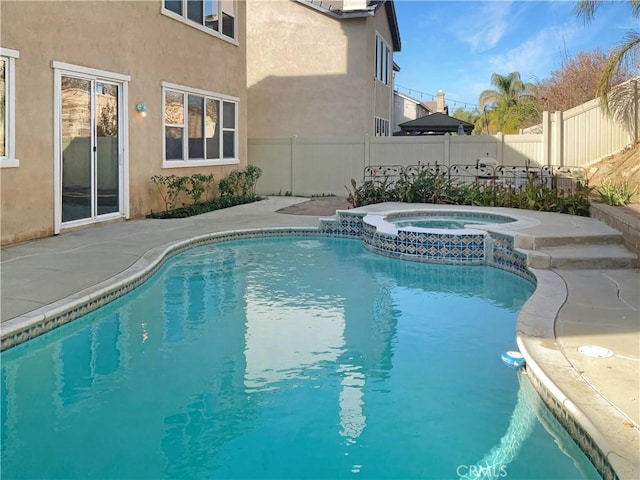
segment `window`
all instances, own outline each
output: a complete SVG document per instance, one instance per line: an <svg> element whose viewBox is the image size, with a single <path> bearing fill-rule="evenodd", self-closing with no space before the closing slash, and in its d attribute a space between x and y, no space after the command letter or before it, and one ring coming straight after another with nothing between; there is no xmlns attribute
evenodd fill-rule
<svg viewBox="0 0 640 480"><path fill-rule="evenodd" d="M170 167L237 163L237 98L171 84L163 83L164 126L164 165Z"/></svg>
<svg viewBox="0 0 640 480"><path fill-rule="evenodd" d="M236 0L164 0L164 6L161 12L210 33L227 38L236 39Z"/></svg>
<svg viewBox="0 0 640 480"><path fill-rule="evenodd" d="M0 47L0 167L19 167L19 162L15 157L15 59L19 57L19 52L13 50Z"/></svg>
<svg viewBox="0 0 640 480"><path fill-rule="evenodd" d="M374 134L376 136L389 136L390 130L390 124L389 120L378 117L375 117Z"/></svg>
<svg viewBox="0 0 640 480"><path fill-rule="evenodd" d="M385 84L389 84L390 78L390 72L391 56L390 49L380 36L376 36L376 51L375 74L375 78Z"/></svg>

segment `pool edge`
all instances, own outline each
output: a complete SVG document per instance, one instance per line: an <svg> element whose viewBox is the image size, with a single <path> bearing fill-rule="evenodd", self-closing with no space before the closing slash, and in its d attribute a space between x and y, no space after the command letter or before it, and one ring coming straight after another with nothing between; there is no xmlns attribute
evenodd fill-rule
<svg viewBox="0 0 640 480"><path fill-rule="evenodd" d="M3 323L0 339L0 351L4 351L48 332L97 309L122 296L141 285L149 278L167 261L174 256L186 250L200 246L226 241L243 239L297 235L314 237L326 235L317 228L303 227L277 227L234 230L204 234L154 247L147 251L129 267L117 274L95 285L19 316L9 319Z"/></svg>
<svg viewBox="0 0 640 480"><path fill-rule="evenodd" d="M595 405L606 407L608 415L623 423L626 419L607 399L590 386L566 357L556 342L555 327L559 311L566 302L568 294L567 286L563 278L554 271L530 268L531 273L537 278L537 288L524 305L518 317L516 329L516 343L526 362L525 368L530 382L545 404L589 459L604 480L614 480L638 477L637 465L626 458L628 452L621 452L611 444L607 436L596 424L598 418L592 419L587 412L567 395L558 384L571 384L580 386L580 394L590 398L583 398L584 405Z"/></svg>
<svg viewBox="0 0 640 480"><path fill-rule="evenodd" d="M318 227L278 227L274 228L258 228L209 233L155 247L146 252L128 268L101 283L7 321L2 326L0 350L4 350L34 338L72 321L110 302L134 289L143 283L159 269L170 258L190 248L222 241L295 235L314 237L358 239L352 232L342 234L327 232ZM545 403L559 420L605 479L628 478L615 473L629 471L629 463L609 448L609 444L585 414L561 392L533 357L544 352L537 350L534 341L549 332L536 332L535 328L550 329L553 338L553 326L557 313L563 302L557 305L555 313L544 322L526 323L531 301L538 295L538 300L548 308L549 302L540 300L539 291L545 291L549 275L553 275L562 280L560 276L548 270L542 271L526 268L537 281L537 286L532 296L526 303L518 318L516 334L516 341L527 361L530 381ZM565 367L573 368L556 347ZM504 265L490 264L495 268L510 271ZM505 234L500 236L515 238L515 231L513 235ZM515 245L511 244L512 251L516 251ZM562 281L565 294L567 289Z"/></svg>

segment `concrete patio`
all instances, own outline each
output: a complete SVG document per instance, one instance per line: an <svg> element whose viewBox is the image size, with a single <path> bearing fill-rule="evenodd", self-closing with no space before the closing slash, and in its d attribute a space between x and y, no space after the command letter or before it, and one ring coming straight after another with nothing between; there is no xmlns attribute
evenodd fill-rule
<svg viewBox="0 0 640 480"><path fill-rule="evenodd" d="M526 211L516 212L535 223L516 231L503 230L521 238L515 245L529 251L533 269L538 279L538 289L524 307L518 322L518 345L530 358L529 366L555 395L600 448L619 478L638 478L640 471L640 273L637 267L637 257L624 248L616 230L594 219ZM316 228L331 206L331 200L316 203L293 197L271 197L260 202L235 207L185 219L159 220L144 219L107 224L3 248L1 262L1 315L3 335L14 326L48 310L52 305L80 292L84 295L97 285L131 269L143 256L179 241L214 232L264 228ZM580 346L599 346L614 352L609 358L594 358L579 352ZM366 211L375 211L383 206L361 207ZM338 208L345 208L344 199L337 199Z"/></svg>

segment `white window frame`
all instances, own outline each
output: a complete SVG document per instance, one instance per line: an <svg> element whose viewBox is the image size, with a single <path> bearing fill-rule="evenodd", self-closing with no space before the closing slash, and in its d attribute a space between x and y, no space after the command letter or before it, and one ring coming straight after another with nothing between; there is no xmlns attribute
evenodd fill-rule
<svg viewBox="0 0 640 480"><path fill-rule="evenodd" d="M183 168L203 166L228 165L239 164L238 137L239 98L210 91L180 85L167 82L161 82L162 90L162 168ZM206 99L219 100L219 113L220 155L220 159L189 159L188 140L189 136L188 125L188 94L204 96L206 106ZM167 91L184 94L183 104L184 112L182 125L167 124L165 112L166 95ZM183 160L166 160L166 126L183 127L183 143L182 148ZM224 147L223 140L225 131L234 131L234 158L224 158ZM224 127L224 102L235 104L234 129Z"/></svg>
<svg viewBox="0 0 640 480"><path fill-rule="evenodd" d="M390 121L384 118L376 116L374 120L374 136L390 136Z"/></svg>
<svg viewBox="0 0 640 480"><path fill-rule="evenodd" d="M237 14L238 10L237 5L237 0L232 0L234 8L234 12L233 16L234 22L234 37L230 37L222 33L222 2L218 0L219 31L214 30L192 20L187 17L187 0L182 0L182 10L183 14L181 15L165 7L165 0L161 0L161 14L162 14L187 25L220 39L237 46L239 46L238 38L238 27Z"/></svg>
<svg viewBox="0 0 640 480"><path fill-rule="evenodd" d="M19 167L20 163L16 157L15 146L15 61L20 55L18 51L11 49L0 47L0 56L2 61L5 62L5 112L4 129L5 155L0 157L0 168L14 168Z"/></svg>
<svg viewBox="0 0 640 480"><path fill-rule="evenodd" d="M392 56L390 47L380 34L376 34L375 63L375 79L386 85L390 85L391 76L390 73L391 60Z"/></svg>

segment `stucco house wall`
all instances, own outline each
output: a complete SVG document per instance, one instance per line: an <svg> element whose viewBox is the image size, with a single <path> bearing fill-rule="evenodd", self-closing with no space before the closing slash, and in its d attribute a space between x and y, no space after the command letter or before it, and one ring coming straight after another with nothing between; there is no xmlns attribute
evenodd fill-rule
<svg viewBox="0 0 640 480"><path fill-rule="evenodd" d="M274 138L298 135L327 136L373 134L375 115L389 117L392 106L392 88L375 80L375 36L377 31L391 47L390 61L392 65L393 44L384 6L378 9L375 15L350 18L336 18L300 1L290 0L261 1L249 0L247 4L247 21L248 103L249 107L248 130L250 138Z"/></svg>
<svg viewBox="0 0 640 480"><path fill-rule="evenodd" d="M85 1L28 2L3 0L0 5L0 43L3 48L18 51L20 56L15 61L15 154L20 166L1 169L1 240L5 244L54 234L54 150L56 146L54 102L55 78L52 61L129 76L127 104L123 105L128 122L128 133L126 169L129 194L128 214L131 219L163 209L164 205L149 179L152 175L213 173L217 181L229 171L246 166L247 134L245 3L238 2L236 8L236 41L223 40L161 13L163 2L159 0L121 2ZM181 168L163 168L163 110L162 81L238 98L236 158L222 165ZM139 101L146 105L148 115L143 118L134 108Z"/></svg>

